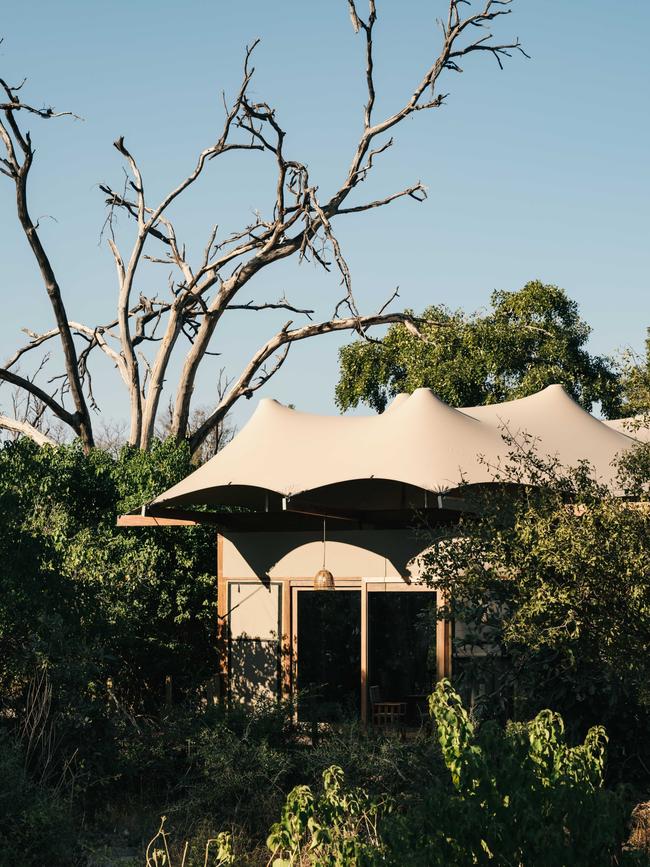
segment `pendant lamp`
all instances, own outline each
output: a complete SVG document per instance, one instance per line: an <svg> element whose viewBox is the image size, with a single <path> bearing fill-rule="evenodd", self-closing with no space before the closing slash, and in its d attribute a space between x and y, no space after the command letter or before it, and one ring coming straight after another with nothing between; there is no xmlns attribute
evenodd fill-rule
<svg viewBox="0 0 650 867"><path fill-rule="evenodd" d="M326 522L324 518L323 523L323 567L315 574L313 585L314 590L335 590L335 585L334 578L331 572L326 567Z"/></svg>

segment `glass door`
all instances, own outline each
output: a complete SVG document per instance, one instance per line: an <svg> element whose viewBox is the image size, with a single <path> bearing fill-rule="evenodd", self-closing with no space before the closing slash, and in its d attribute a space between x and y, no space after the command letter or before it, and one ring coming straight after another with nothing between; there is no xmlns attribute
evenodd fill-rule
<svg viewBox="0 0 650 867"><path fill-rule="evenodd" d="M298 717L300 721L330 722L359 716L361 671L361 591L357 589L326 591L316 591L306 588L295 588L293 612L296 685L298 693Z"/></svg>
<svg viewBox="0 0 650 867"><path fill-rule="evenodd" d="M379 687L377 692L381 701L405 703L406 707L406 723L414 724L418 723L420 712L427 706L427 697L433 688L436 678L436 592L414 590L389 592L381 591L368 592L368 687Z"/></svg>

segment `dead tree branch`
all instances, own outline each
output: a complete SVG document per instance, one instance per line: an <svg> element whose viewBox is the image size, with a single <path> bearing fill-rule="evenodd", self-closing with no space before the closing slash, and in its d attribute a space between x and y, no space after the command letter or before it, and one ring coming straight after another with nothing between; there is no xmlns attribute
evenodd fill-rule
<svg viewBox="0 0 650 867"><path fill-rule="evenodd" d="M5 147L0 170L16 183L19 218L36 258L55 313L55 327L42 334L28 331L30 342L16 351L0 373L0 379L17 382L82 437L86 448L93 444L88 405L95 407L89 361L97 348L115 364L126 387L130 409L129 442L146 450L155 434L163 388L173 391L173 409L168 429L176 439L188 438L196 450L237 400L258 391L283 365L294 342L335 331L355 330L364 335L371 326L400 322L415 328L407 314L387 312L391 300L372 316L362 316L357 308L349 265L335 230L337 217L383 208L403 198L423 203L428 192L421 180L367 201L354 199L355 190L376 170L381 155L394 146L393 131L410 116L443 106L448 96L439 86L443 74L462 71L462 59L491 54L501 67L505 58L524 52L518 39L500 42L492 36L489 27L509 13L511 0L447 0L447 15L440 23L441 43L424 65L424 72L393 113L379 116L374 32L379 20L376 0L369 0L362 14L358 0L346 0L352 25L363 41L365 88L362 129L354 146L349 165L336 189L323 193L309 175L308 161L288 154L287 135L273 106L252 96L254 42L246 49L239 87L229 101L224 97L224 121L214 141L199 152L189 173L155 204L148 200L141 166L121 135L113 144L124 162L125 182L115 189L107 183L100 186L108 208L106 240L113 258L118 284L116 318L105 325L85 325L67 317L59 286L26 207L26 181L33 155L29 134L21 131L15 118L21 112L47 119L64 113L30 107L2 80L6 101L1 102L0 139ZM274 188L264 210L255 211L250 222L218 237L219 225L213 225L199 256L193 260L172 219L171 207L203 176L210 161L232 152L251 152L268 161ZM289 323L261 347L217 399L215 408L192 430L192 403L198 372L207 357L220 354L220 347L213 345L224 314L237 310L256 312L287 310L311 320L300 328ZM339 275L341 290L332 318L314 324L315 310L282 297L276 302L259 300L251 289L257 276L270 266L293 256ZM76 412L68 412L59 401L11 371L20 358L57 336L64 350L65 370L62 392L70 391ZM137 291L144 262L166 265L170 273L165 296L148 298ZM129 249L120 249L112 220L123 213L132 229ZM188 341L180 375L174 384L169 383L170 363L181 337ZM73 339L85 343L78 355Z"/></svg>
<svg viewBox="0 0 650 867"><path fill-rule="evenodd" d="M55 112L51 109L36 109L23 102L15 92L20 88L13 88L0 78L0 89L4 92L7 101L2 103L1 109L4 119L0 124L0 137L5 149L5 156L2 160L3 172L15 183L17 216L37 264L53 311L63 352L68 387L76 410L72 427L80 437L85 449L90 449L93 445L92 425L88 408L83 392L75 346L63 300L61 289L38 232L38 224L34 224L28 208L28 179L34 156L30 132L22 132L16 115L22 111L44 118L59 117L70 113ZM72 415L65 413L71 420Z"/></svg>
<svg viewBox="0 0 650 867"><path fill-rule="evenodd" d="M56 416L73 430L77 435L81 435L80 422L77 415L67 411L63 405L37 385L27 378L6 369L0 368L0 381L4 381L9 383L32 395L46 406Z"/></svg>
<svg viewBox="0 0 650 867"><path fill-rule="evenodd" d="M3 415L0 415L0 428L25 436L31 439L40 446L45 445L56 445L55 441L32 425L30 423Z"/></svg>
<svg viewBox="0 0 650 867"><path fill-rule="evenodd" d="M243 397L248 398L261 387L280 369L287 357L291 345L299 341L340 331L354 331L363 336L367 329L379 326L400 323L417 336L421 336L416 318L404 313L378 313L371 315L335 319L291 329L292 321L287 322L282 329L256 352L214 410L190 438L190 445L193 452L200 447L203 441L213 427L221 421L237 400ZM275 356L273 364L269 370L264 370L264 365Z"/></svg>

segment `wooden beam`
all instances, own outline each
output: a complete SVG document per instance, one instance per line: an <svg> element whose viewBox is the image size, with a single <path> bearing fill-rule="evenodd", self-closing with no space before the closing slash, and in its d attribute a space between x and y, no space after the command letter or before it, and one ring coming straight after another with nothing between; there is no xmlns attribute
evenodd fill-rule
<svg viewBox="0 0 650 867"><path fill-rule="evenodd" d="M121 527L141 527L164 526L191 526L196 525L200 522L194 520L171 517L160 517L148 515L132 514L125 514L123 515L118 515L116 522L116 526Z"/></svg>
<svg viewBox="0 0 650 867"><path fill-rule="evenodd" d="M173 518L188 522L192 524L206 524L220 527L223 523L223 518L227 518L231 513L220 514L172 507L167 508L162 506L150 506L144 508L145 515L153 517Z"/></svg>
<svg viewBox="0 0 650 867"><path fill-rule="evenodd" d="M223 526L233 514L229 512L222 513L206 512L173 508L152 506L144 507L140 513L132 513L118 516L117 526L158 526L177 525L192 526L205 524L218 527Z"/></svg>

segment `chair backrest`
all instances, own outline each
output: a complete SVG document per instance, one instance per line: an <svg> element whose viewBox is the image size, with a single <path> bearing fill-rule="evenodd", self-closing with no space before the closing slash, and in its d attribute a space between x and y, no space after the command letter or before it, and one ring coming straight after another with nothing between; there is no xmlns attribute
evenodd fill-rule
<svg viewBox="0 0 650 867"><path fill-rule="evenodd" d="M369 691L371 705L379 704L381 700L380 687L377 685L373 686L370 686Z"/></svg>

